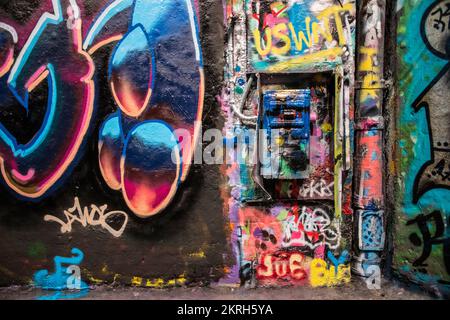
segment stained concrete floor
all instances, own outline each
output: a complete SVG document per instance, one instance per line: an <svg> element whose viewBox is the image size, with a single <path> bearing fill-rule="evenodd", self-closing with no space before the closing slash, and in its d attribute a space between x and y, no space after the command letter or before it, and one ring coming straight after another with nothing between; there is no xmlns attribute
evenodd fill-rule
<svg viewBox="0 0 450 320"><path fill-rule="evenodd" d="M286 288L259 288L255 289L237 288L232 288L213 286L205 287L161 289L153 289L130 287L115 287L105 286L93 287L83 296L71 294L67 296L55 295L59 299L104 300L426 300L443 298L428 293L413 285L409 285L396 281L387 281L383 280L381 290L369 290L361 280L355 280L344 287L329 288L290 287ZM0 300L30 300L54 297L54 292L42 290L30 287L9 287L0 289Z"/></svg>

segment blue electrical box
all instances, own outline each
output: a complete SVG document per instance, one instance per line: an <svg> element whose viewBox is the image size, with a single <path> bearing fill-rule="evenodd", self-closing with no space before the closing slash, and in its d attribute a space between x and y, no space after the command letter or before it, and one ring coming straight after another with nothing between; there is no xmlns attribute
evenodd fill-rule
<svg viewBox="0 0 450 320"><path fill-rule="evenodd" d="M309 89L301 89L297 90L268 90L263 93L263 111L260 117L264 134L263 136L267 144L264 146L266 153L261 165L261 176L267 179L304 179L309 177L310 165L310 153L311 117L310 112L311 108L311 93Z"/></svg>

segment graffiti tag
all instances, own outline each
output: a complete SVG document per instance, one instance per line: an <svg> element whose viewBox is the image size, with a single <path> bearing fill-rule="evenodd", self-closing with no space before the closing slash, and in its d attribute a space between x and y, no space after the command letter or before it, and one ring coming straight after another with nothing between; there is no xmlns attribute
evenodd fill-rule
<svg viewBox="0 0 450 320"><path fill-rule="evenodd" d="M444 261L447 273L450 274L450 238L445 237L445 224L442 215L439 211L435 211L427 215L421 214L414 219L407 222L408 226L416 224L420 232L420 236L415 232L410 235L409 239L414 246L422 247L422 255L413 262L413 266L418 267L425 267L429 266L425 263L430 256L435 245L443 245L443 251ZM430 224L434 226L432 230Z"/></svg>
<svg viewBox="0 0 450 320"><path fill-rule="evenodd" d="M256 267L256 274L257 278L261 279L266 278L290 278L298 281L303 280L307 278L307 273L304 265L305 259L304 255L297 253L290 254L290 253L283 252L278 254L268 254L262 257L260 265Z"/></svg>
<svg viewBox="0 0 450 320"><path fill-rule="evenodd" d="M297 213L298 209L293 208L290 212L290 214L283 223L283 229L284 233L283 240L283 246L305 246L311 249L315 249L322 245L328 245L329 248L333 249L338 248L340 236L339 231L331 225L331 219L325 210L318 208L313 208L303 207L300 214Z"/></svg>
<svg viewBox="0 0 450 320"><path fill-rule="evenodd" d="M128 222L128 215L122 211L114 211L106 212L108 207L106 204L100 207L92 204L90 208L86 207L82 208L78 197L75 197L74 202L74 206L64 211L66 222L52 215L46 215L44 218L45 221L58 223L61 227L60 229L61 233L70 233L72 230L72 225L74 222L78 222L84 227L89 225L94 226L101 226L115 237L120 237L123 233ZM114 229L107 221L114 218L119 218L123 219L122 226L118 229Z"/></svg>

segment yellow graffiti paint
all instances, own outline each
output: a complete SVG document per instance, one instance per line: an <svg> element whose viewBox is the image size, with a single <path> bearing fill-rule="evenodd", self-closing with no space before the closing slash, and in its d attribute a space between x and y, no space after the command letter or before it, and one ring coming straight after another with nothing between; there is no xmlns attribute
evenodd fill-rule
<svg viewBox="0 0 450 320"><path fill-rule="evenodd" d="M281 136L279 136L275 138L275 142L276 146L280 146L284 145L285 141L285 139Z"/></svg>
<svg viewBox="0 0 450 320"><path fill-rule="evenodd" d="M373 98L377 97L381 79L379 75L377 74L368 74L363 78L361 94L360 97L361 101L365 101L367 99L371 97Z"/></svg>
<svg viewBox="0 0 450 320"><path fill-rule="evenodd" d="M324 260L320 259L314 259L311 264L310 267L310 283L312 287L319 287L326 286L328 282L327 278L328 276L327 264Z"/></svg>
<svg viewBox="0 0 450 320"><path fill-rule="evenodd" d="M341 67L336 70L335 83L335 113L334 126L335 130L334 139L334 154L335 159L334 174L334 198L335 218L337 219L341 218L342 212L342 198L343 154L343 135L344 137L342 118L343 120L343 115L342 76L343 72Z"/></svg>
<svg viewBox="0 0 450 320"><path fill-rule="evenodd" d="M189 257L198 258L205 258L206 256L205 252L202 250L198 250L200 251L189 254Z"/></svg>
<svg viewBox="0 0 450 320"><path fill-rule="evenodd" d="M143 281L143 278L139 277L133 277L131 281L131 285L136 286L141 286Z"/></svg>
<svg viewBox="0 0 450 320"><path fill-rule="evenodd" d="M317 52L306 55L293 58L289 59L289 60L277 63L267 69L270 72L279 72L288 70L292 68L292 66L296 65L312 63L319 62L323 61L325 59L334 60L343 53L343 49L339 47L333 48Z"/></svg>
<svg viewBox="0 0 450 320"><path fill-rule="evenodd" d="M344 30L340 14L346 12L350 12L353 10L353 6L350 2L342 6L338 5L333 6L322 11L317 17L318 19L323 21L325 25L329 26L330 24L329 20L331 16L334 16L334 20L336 24L336 29L338 34L339 44L342 46L346 44L346 40L344 34Z"/></svg>
<svg viewBox="0 0 450 320"><path fill-rule="evenodd" d="M377 72L379 69L374 66L373 61L373 56L376 56L377 52L377 50L373 48L362 47L359 51L361 55L364 55L364 57L361 61L359 65L359 70L365 72Z"/></svg>
<svg viewBox="0 0 450 320"><path fill-rule="evenodd" d="M151 279L145 279L141 277L135 277L137 276L132 277L131 281L131 285L135 286L151 288L157 289L172 288L170 287L183 286L186 282L187 280L184 274L182 274L176 278L170 279L166 281L165 280L161 278Z"/></svg>
<svg viewBox="0 0 450 320"><path fill-rule="evenodd" d="M379 68L375 65L374 61L377 57L377 49L368 47L362 47L359 51L362 58L359 64L359 70L366 73L362 81L362 89L359 98L361 102L365 101L370 98L374 99L378 97L379 95L380 84L381 80L379 72Z"/></svg>
<svg viewBox="0 0 450 320"><path fill-rule="evenodd" d="M322 259L315 259L311 262L310 269L310 283L312 287L316 287L335 286L345 284L351 282L351 268L349 264L343 265L339 265L337 272L335 266L328 266L327 262Z"/></svg>
<svg viewBox="0 0 450 320"><path fill-rule="evenodd" d="M331 124L330 123L326 123L321 126L321 130L325 133L329 133L332 132L333 128Z"/></svg>
<svg viewBox="0 0 450 320"><path fill-rule="evenodd" d="M96 285L105 283L105 281L94 277L92 273L87 269L86 268L82 268L83 275L84 274L85 274L87 279L88 279L91 283L98 284Z"/></svg>
<svg viewBox="0 0 450 320"><path fill-rule="evenodd" d="M89 279L88 280L92 283L97 284L101 284L105 282L106 281L104 281L100 279L95 278L91 276L87 278Z"/></svg>
<svg viewBox="0 0 450 320"><path fill-rule="evenodd" d="M172 287L176 286L177 283L176 279L170 279L169 281L168 279L167 285L168 287Z"/></svg>
<svg viewBox="0 0 450 320"><path fill-rule="evenodd" d="M151 288L164 288L164 283L165 283L163 279L159 278L160 279L155 279L153 280L147 279L145 286Z"/></svg>
<svg viewBox="0 0 450 320"><path fill-rule="evenodd" d="M253 37L255 42L255 46L257 51L260 56L264 57L268 55L271 51L272 47L272 31L270 28L266 28L265 33L266 40L265 49L262 49L262 43L261 34L259 30L257 29L253 30Z"/></svg>
<svg viewBox="0 0 450 320"><path fill-rule="evenodd" d="M271 27L266 27L263 36L258 28L252 29L253 38L256 50L261 57L265 57L271 53L280 56L287 55L291 50L293 45L298 52L304 49L309 49L320 43L321 39L325 39L328 43L333 42L332 29L336 29L338 37L336 40L341 47L347 44L344 28L341 15L344 12L353 12L353 4L346 4L342 6L336 5L326 9L317 15L319 22L313 21L310 16L305 17L304 21L305 31L297 31L293 23L279 23ZM282 46L274 45L274 40L279 40ZM335 28L332 27L331 20L335 23Z"/></svg>
<svg viewBox="0 0 450 320"><path fill-rule="evenodd" d="M177 279L178 286L179 285L183 285L185 284L187 280L184 274L182 275L180 275Z"/></svg>

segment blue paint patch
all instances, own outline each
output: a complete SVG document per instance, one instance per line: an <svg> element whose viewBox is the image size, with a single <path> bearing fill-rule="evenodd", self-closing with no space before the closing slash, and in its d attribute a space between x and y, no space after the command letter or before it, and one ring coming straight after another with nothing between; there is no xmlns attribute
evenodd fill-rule
<svg viewBox="0 0 450 320"><path fill-rule="evenodd" d="M81 280L80 275L74 275L73 270L78 267L79 271L79 266L83 260L84 256L83 252L77 248L73 248L70 252L74 255L71 257L66 257L56 256L54 259L54 272L52 273L45 269L37 271L33 276L33 282L35 287L46 290L57 291L57 293L46 297L52 300L64 296L69 296L61 291L70 290L74 290L79 291L73 293L74 295L81 294L81 291L89 291L89 287L85 282Z"/></svg>

